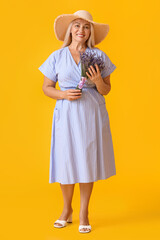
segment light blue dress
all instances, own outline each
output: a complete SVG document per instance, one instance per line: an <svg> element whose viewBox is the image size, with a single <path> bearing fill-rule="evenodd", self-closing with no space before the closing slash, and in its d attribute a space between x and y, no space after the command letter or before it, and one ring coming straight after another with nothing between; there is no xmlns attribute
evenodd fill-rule
<svg viewBox="0 0 160 240"><path fill-rule="evenodd" d="M93 182L100 180L109 178L111 176L116 175L115 160L108 112L106 108L104 96L99 93L95 85L91 80L87 80L83 86L81 98L75 100L57 99L53 114L51 139L50 154L49 184L50 183L58 182L62 184L69 184ZM58 81L60 89L64 91L68 89L75 89L81 78L81 65L79 61L78 66L73 58L68 46L54 51L38 69L48 78L55 82ZM102 78L106 77L114 71L116 67L105 53L98 48L91 49L87 47L86 51L95 51L97 56L101 56L105 62L105 69L101 73Z"/></svg>

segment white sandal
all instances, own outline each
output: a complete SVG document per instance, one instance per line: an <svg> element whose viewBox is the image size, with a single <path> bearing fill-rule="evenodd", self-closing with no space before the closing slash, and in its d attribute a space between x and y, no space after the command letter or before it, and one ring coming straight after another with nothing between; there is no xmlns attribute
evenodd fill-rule
<svg viewBox="0 0 160 240"><path fill-rule="evenodd" d="M66 223L72 223L72 212L71 214L67 220L59 220L59 219L54 222L54 226L54 227L59 228L65 227L66 225ZM56 225L55 223L59 223L62 225L60 226L61 225Z"/></svg>
<svg viewBox="0 0 160 240"><path fill-rule="evenodd" d="M87 233L91 231L91 225L79 225L79 232L82 233ZM83 228L87 228L89 230L82 230Z"/></svg>

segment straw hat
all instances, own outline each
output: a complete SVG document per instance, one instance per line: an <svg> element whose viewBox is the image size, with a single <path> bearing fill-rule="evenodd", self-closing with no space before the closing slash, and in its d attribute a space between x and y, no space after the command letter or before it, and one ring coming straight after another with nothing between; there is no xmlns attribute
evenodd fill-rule
<svg viewBox="0 0 160 240"><path fill-rule="evenodd" d="M60 15L55 19L54 24L54 28L55 34L58 40L63 41L64 41L65 35L68 27L71 21L78 18L81 18L93 24L94 29L95 45L101 42L107 35L109 31L109 24L99 23L94 22L91 14L87 11L83 10L79 10L72 14L64 14Z"/></svg>

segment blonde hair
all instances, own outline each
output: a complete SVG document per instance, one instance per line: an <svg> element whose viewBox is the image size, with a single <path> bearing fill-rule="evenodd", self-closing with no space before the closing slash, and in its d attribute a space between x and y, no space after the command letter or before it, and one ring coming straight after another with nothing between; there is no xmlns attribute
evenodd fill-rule
<svg viewBox="0 0 160 240"><path fill-rule="evenodd" d="M70 43L72 42L72 37L70 31L71 33L71 29L73 24L76 19L74 19L69 25L65 35L64 41L62 46L60 47L63 48L67 46L71 44ZM90 24L91 30L90 35L87 41L86 40L86 45L90 48L94 48L95 44L94 33L94 29L93 24L89 22Z"/></svg>

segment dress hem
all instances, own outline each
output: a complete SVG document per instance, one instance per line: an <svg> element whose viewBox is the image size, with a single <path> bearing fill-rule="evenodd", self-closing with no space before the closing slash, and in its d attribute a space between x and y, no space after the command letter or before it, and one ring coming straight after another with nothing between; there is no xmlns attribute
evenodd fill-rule
<svg viewBox="0 0 160 240"><path fill-rule="evenodd" d="M105 180L111 177L117 175L115 174L117 173L113 174L109 176L104 178L100 178L96 180L90 181L79 181L72 183L63 183L57 180L58 181L49 182L49 184L55 183L68 184L72 184L81 183L85 183L96 182L100 180Z"/></svg>

